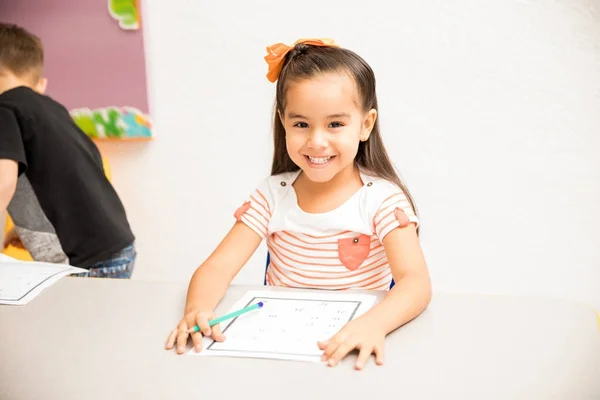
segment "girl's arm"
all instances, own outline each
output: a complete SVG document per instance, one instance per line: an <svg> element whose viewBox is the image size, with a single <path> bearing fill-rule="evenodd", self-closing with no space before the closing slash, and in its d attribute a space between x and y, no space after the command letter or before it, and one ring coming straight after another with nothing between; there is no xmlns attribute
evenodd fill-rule
<svg viewBox="0 0 600 400"><path fill-rule="evenodd" d="M188 289L186 302L185 313L213 310L222 298L231 282L257 249L263 239L243 222L236 222L228 233L209 257L196 270L191 279Z"/></svg>
<svg viewBox="0 0 600 400"><path fill-rule="evenodd" d="M396 283L381 302L377 304L363 315L349 322L335 335L329 339L318 343L319 347L323 352L322 361L328 361L329 366L334 366L353 349L358 348L360 352L354 368L362 369L366 363L371 353L375 353L377 365L383 364L383 352L385 336L392 331L418 316L429 304L431 297L431 286L429 276L424 257L419 244L415 225L411 223L404 227L396 227L384 236L382 241L394 279Z"/></svg>
<svg viewBox="0 0 600 400"><path fill-rule="evenodd" d="M184 316L174 330L170 334L165 345L166 349L171 349L177 344L177 353L183 354L190 334L187 330L197 325L201 328L201 332L190 333L196 351L200 351L202 347L202 335L211 335L215 341L224 341L223 336L218 325L209 328L208 321L214 317L214 309L224 295L230 283L256 250L263 238L242 222L237 221L229 232L205 262L200 265L192 276L188 289Z"/></svg>
<svg viewBox="0 0 600 400"><path fill-rule="evenodd" d="M394 229L384 237L382 243L385 249L395 284L382 301L376 305L365 315L371 322L379 327L387 334L415 318L425 310L431 299L431 286L429 274L426 263L418 238L415 225L411 223L405 227Z"/></svg>

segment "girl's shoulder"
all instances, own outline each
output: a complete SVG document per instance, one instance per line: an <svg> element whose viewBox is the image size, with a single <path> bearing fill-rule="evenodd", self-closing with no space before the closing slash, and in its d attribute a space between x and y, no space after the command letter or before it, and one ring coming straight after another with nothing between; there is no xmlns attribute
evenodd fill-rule
<svg viewBox="0 0 600 400"><path fill-rule="evenodd" d="M366 214L368 221L373 221L375 231L380 238L384 237L387 231L393 227L396 220L400 223L409 222L413 222L418 226L419 220L409 198L402 188L394 182L387 179L362 173L362 177L364 185L361 201L361 207ZM402 214L397 212L402 210Z"/></svg>
<svg viewBox="0 0 600 400"><path fill-rule="evenodd" d="M364 195L375 202L379 202L390 196L400 194L404 194L401 188L393 182L389 180L361 170L361 176L364 186Z"/></svg>
<svg viewBox="0 0 600 400"><path fill-rule="evenodd" d="M255 192L262 197L266 198L269 203L275 203L288 193L300 172L288 172L269 176L259 181L256 187Z"/></svg>

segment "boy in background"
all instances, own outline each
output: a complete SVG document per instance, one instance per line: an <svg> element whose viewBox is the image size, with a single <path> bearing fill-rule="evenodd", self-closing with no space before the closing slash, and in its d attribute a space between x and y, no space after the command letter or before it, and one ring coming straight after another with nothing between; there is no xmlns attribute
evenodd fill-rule
<svg viewBox="0 0 600 400"><path fill-rule="evenodd" d="M105 175L99 151L89 137L79 129L65 107L44 94L47 82L43 75L43 47L39 38L26 30L13 24L0 23L0 214L7 210L15 225L15 230L9 233L6 242L14 241L18 237L35 261L66 263L89 270L88 275L94 277L129 278L132 274L136 253L133 235L123 206L116 192Z"/></svg>

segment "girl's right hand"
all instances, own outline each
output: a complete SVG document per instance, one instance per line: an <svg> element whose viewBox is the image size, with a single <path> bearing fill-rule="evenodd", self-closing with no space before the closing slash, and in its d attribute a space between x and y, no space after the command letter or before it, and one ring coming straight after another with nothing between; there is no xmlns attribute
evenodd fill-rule
<svg viewBox="0 0 600 400"><path fill-rule="evenodd" d="M220 342L224 341L225 337L222 333L218 324L210 327L208 322L216 317L214 312L192 311L184 316L176 328L172 330L167 340L165 348L170 351L176 344L178 354L183 354L186 348L188 337L191 336L196 353L202 351L202 336L211 336L215 341ZM197 325L201 329L197 332L188 333L188 330Z"/></svg>

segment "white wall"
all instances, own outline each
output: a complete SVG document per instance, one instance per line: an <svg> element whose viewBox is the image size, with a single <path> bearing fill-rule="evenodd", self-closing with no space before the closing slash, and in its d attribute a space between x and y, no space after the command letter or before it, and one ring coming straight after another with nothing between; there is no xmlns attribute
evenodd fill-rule
<svg viewBox="0 0 600 400"><path fill-rule="evenodd" d="M256 183L268 174L271 156L270 120L274 86L266 80L265 46L278 41L289 43L300 37L330 36L365 57L377 73L382 128L389 150L418 202L422 218L422 240L436 290L545 295L576 299L600 307L600 6L599 0L515 1L501 0L482 2L478 0L382 2L305 0L300 3L257 1L202 2L187 0L145 0L144 20L152 113L158 137L153 143L102 144L102 149L112 164L115 184L125 202L138 239L139 259L134 279L188 280L194 269L211 251L233 222L232 213ZM237 277L236 282L262 282L264 247Z"/></svg>

